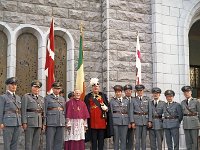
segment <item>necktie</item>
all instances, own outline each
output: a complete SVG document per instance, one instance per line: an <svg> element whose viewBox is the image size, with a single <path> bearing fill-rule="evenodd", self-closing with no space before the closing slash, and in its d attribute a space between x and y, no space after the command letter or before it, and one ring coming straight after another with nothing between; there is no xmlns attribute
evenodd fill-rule
<svg viewBox="0 0 200 150"><path fill-rule="evenodd" d="M188 106L188 101L189 101L187 98L186 103Z"/></svg>
<svg viewBox="0 0 200 150"><path fill-rule="evenodd" d="M139 97L140 101L142 101L141 97Z"/></svg>
<svg viewBox="0 0 200 150"><path fill-rule="evenodd" d="M13 93L13 96L15 100L16 98L15 93Z"/></svg>
<svg viewBox="0 0 200 150"><path fill-rule="evenodd" d="M154 106L157 107L157 101L155 101Z"/></svg>

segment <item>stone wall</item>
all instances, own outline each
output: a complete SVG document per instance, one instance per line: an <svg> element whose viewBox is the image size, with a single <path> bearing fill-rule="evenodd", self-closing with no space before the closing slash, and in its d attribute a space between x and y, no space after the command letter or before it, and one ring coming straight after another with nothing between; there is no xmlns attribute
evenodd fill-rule
<svg viewBox="0 0 200 150"><path fill-rule="evenodd" d="M59 27L67 29L72 35L74 39L75 43L75 69L77 66L78 55L79 41L79 26L82 20L84 27L84 57L86 80L87 81L92 77L98 77L102 82L102 55L101 24L102 20L101 13L101 1L97 0L89 0L85 1L81 0L68 0L64 1L60 0L32 0L4 1L4 0L0 2L0 21L5 22L9 25L14 29L21 24L31 24L37 26L45 32L49 29L50 23L53 15L55 22L55 27Z"/></svg>
<svg viewBox="0 0 200 150"><path fill-rule="evenodd" d="M148 91L152 85L152 62L151 39L151 0L110 0L108 1L104 0L102 5L103 7L103 22L102 27L103 31L102 38L106 50L103 55L106 61L108 57L109 61L104 63L103 70L105 74L104 74L103 78L105 82L109 80L109 89L113 92L112 88L115 84L119 84L124 85L128 83L131 84L135 84L135 59L136 39L137 31L139 32L141 48L142 64L142 83L146 86ZM107 79L108 75L110 79ZM109 68L107 67L109 63ZM110 94L113 95L113 93Z"/></svg>
<svg viewBox="0 0 200 150"><path fill-rule="evenodd" d="M55 27L60 27L68 30L73 36L75 48L75 62L74 66L76 71L78 56L79 40L79 26L82 20L84 27L84 65L87 90L88 92L90 90L88 81L93 77L98 77L103 86L102 87L104 91L108 92L109 97L113 96L113 91L112 87L116 84L124 85L128 83L133 84L135 83L135 60L136 38L136 32L139 31L142 57L142 83L144 83L148 90L151 88L153 80L152 75L152 67L151 34L151 0L16 0L2 0L0 3L0 22L6 22L13 30L22 24L30 24L39 27L44 33L48 31L52 16L54 17L55 23ZM22 146L24 141L22 136L21 139L21 144ZM74 79L76 76L76 72L75 73Z"/></svg>
<svg viewBox="0 0 200 150"><path fill-rule="evenodd" d="M110 81L109 89L112 89L112 86L117 83L124 85L126 83L134 84L135 74L135 59L136 33L139 30L142 56L142 81L147 87L148 90L152 84L152 63L151 40L151 0L110 0L108 4L106 4L106 0L69 0L65 1L59 0L54 1L50 0L21 0L15 1L9 0L9 1L0 1L0 21L7 22L13 29L22 24L30 24L39 26L43 31L47 31L49 28L52 16L54 16L55 22L55 26L67 29L72 35L75 41L75 69L77 66L79 39L79 26L82 20L84 27L84 65L86 81L89 81L91 77L98 77L102 83ZM105 87L109 84L104 84L103 86L106 91L110 91ZM109 76L107 76L107 71L109 72ZM108 56L109 61L106 60ZM109 64L109 71L107 67ZM107 26L108 22L110 26ZM110 47L107 47L108 43Z"/></svg>

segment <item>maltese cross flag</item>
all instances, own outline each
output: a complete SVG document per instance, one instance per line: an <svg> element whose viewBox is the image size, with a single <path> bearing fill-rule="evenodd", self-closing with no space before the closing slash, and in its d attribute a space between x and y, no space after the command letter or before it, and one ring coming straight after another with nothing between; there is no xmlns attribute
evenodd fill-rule
<svg viewBox="0 0 200 150"><path fill-rule="evenodd" d="M141 84L141 57L140 48L139 37L139 33L137 34L137 38L136 53L136 85Z"/></svg>
<svg viewBox="0 0 200 150"><path fill-rule="evenodd" d="M51 27L50 25L50 30L49 37L47 41L46 56L45 71L45 73L47 77L47 92L48 94L52 93L52 92L51 88L53 83L55 82L54 73L54 54L55 56L54 49L54 22L52 18Z"/></svg>

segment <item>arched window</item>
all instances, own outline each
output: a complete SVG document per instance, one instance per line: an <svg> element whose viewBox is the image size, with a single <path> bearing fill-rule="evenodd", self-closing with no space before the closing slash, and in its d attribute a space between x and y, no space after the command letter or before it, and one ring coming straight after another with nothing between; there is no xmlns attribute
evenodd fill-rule
<svg viewBox="0 0 200 150"><path fill-rule="evenodd" d="M8 40L6 34L2 31L0 31L0 86L1 84L0 89L0 94L4 93L6 89L5 84L5 82L7 74L7 52Z"/></svg>
<svg viewBox="0 0 200 150"><path fill-rule="evenodd" d="M16 76L19 80L18 88L17 93L21 96L27 93L31 92L31 88L30 83L31 85L32 80L37 79L38 63L38 41L36 37L33 34L29 33L23 33L17 38L16 57Z"/></svg>
<svg viewBox="0 0 200 150"><path fill-rule="evenodd" d="M67 64L66 56L67 58L67 44L64 38L60 36L55 35L55 79L56 81L60 81L63 85L64 91L66 96L66 74L67 70L66 66L67 68L66 62Z"/></svg>

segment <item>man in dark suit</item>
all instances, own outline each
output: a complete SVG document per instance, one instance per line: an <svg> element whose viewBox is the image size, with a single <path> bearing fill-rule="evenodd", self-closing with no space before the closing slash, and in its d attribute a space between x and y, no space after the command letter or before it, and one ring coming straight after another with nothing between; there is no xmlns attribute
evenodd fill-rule
<svg viewBox="0 0 200 150"><path fill-rule="evenodd" d="M3 130L4 150L17 150L17 147L19 139L20 134L21 122L21 98L17 95L15 94L17 87L17 80L15 77L11 77L6 80L5 83L7 87L7 89L6 93L0 96L0 129L4 129Z"/></svg>

